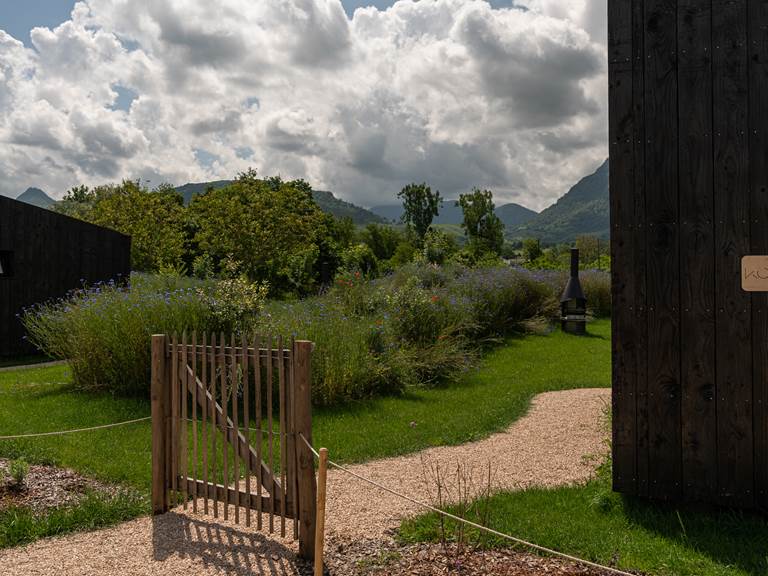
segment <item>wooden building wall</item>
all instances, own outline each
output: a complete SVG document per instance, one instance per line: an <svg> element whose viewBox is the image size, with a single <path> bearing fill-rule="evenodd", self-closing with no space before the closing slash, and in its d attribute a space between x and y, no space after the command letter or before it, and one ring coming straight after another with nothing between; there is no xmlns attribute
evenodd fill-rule
<svg viewBox="0 0 768 576"><path fill-rule="evenodd" d="M108 229L90 224L21 202L0 196L0 252L12 252L13 270L11 277L0 277L0 356L14 355L32 351L23 339L24 329L16 316L25 307L65 295L69 290L97 282L130 275L130 237Z"/></svg>
<svg viewBox="0 0 768 576"><path fill-rule="evenodd" d="M698 500L739 507L768 506L768 295L741 291L741 256L768 253L768 0L609 0L610 148L611 221L614 307L613 312L613 440L614 488L620 492L666 500Z"/></svg>

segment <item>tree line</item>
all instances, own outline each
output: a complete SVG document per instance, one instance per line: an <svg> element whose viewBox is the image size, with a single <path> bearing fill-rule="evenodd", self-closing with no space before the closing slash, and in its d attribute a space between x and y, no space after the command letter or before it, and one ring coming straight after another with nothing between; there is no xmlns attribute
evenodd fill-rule
<svg viewBox="0 0 768 576"><path fill-rule="evenodd" d="M185 206L182 196L169 184L150 189L137 180L90 188L82 186L71 189L55 208L59 212L125 233L132 237L132 268L137 271L194 275L202 278L243 276L253 281L267 282L273 295L303 295L315 292L331 282L338 272L357 272L373 277L419 258L438 265L452 259L470 265L499 259L504 243L504 225L494 212L493 195L489 190L474 189L458 198L464 217L462 226L468 240L462 247L456 237L431 225L444 202L440 194L425 183L405 186L398 195L404 206L403 228L372 223L359 230L350 219L339 219L322 211L313 199L311 186L304 180L285 181L279 177L260 178L255 170L248 170L226 187L206 190Z"/></svg>

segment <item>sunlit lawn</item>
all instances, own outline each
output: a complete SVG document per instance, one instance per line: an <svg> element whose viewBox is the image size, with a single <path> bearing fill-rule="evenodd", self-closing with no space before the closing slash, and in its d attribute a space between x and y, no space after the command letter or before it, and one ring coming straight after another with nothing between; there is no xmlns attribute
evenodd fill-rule
<svg viewBox="0 0 768 576"><path fill-rule="evenodd" d="M332 459L343 462L353 462L411 452L430 446L468 442L504 428L525 413L533 396L542 391L584 387L610 386L610 323L600 320L589 327L593 337L581 338L564 335L558 331L546 336L529 336L512 339L486 356L478 368L467 373L456 384L436 389L412 389L402 396L373 399L334 409L316 409L313 418L314 443L329 448ZM72 387L68 367L60 365L0 372L0 436L81 428L135 419L151 414L148 400L77 392ZM122 427L62 436L0 441L0 457L14 458L22 455L32 462L54 463L111 482L129 485L148 496L151 482L151 429L149 421ZM146 506L138 513L149 512Z"/></svg>

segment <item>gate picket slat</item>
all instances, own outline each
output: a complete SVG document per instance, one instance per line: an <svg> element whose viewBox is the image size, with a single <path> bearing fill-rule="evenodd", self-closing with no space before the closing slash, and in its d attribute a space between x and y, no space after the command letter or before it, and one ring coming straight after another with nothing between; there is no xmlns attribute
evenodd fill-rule
<svg viewBox="0 0 768 576"><path fill-rule="evenodd" d="M215 407L217 394L216 393L216 335L214 331L211 336L210 366L211 388L211 396L213 400L210 407L211 413L212 437L212 474L213 482L217 483L218 478L217 474L218 470L217 463L218 459L217 444L216 440L218 432L217 421ZM214 518L218 518L218 491L213 489L213 510Z"/></svg>
<svg viewBox="0 0 768 576"><path fill-rule="evenodd" d="M221 422L223 438L222 442L223 454L223 483L225 487L225 497L223 502L224 508L224 519L228 521L229 513L229 491L228 458L229 446L226 440L228 431L226 430L227 424L226 418ZM219 356L221 390L222 396L222 406L223 414L226 416L228 412L228 395L225 347L226 343L223 331L220 334L220 358Z"/></svg>
<svg viewBox="0 0 768 576"><path fill-rule="evenodd" d="M171 486L173 493L172 505L175 507L178 502L178 449L179 433L178 429L179 423L179 406L178 365L179 361L177 343L178 345L178 338L175 332L172 338L172 368L170 392L172 400L172 415L171 432L172 440L171 444L172 448L170 456L171 464Z"/></svg>
<svg viewBox="0 0 768 576"><path fill-rule="evenodd" d="M289 401L290 425L290 451L289 455L290 469L292 476L291 484L292 496L292 503L294 511L298 503L298 466L296 458L296 445L297 441L296 432L296 412L295 407L296 403L294 371L295 351L295 340L293 336L291 340L289 370ZM298 539L299 535L299 522L296 514L294 514L293 529L294 539Z"/></svg>
<svg viewBox="0 0 768 576"><path fill-rule="evenodd" d="M234 478L234 490L239 494L239 484L240 480L239 467L239 443L240 439L239 428L238 405L238 387L237 383L238 371L238 361L236 351L236 341L233 333L231 339L230 364L230 388L232 396L232 415L233 427L235 432L233 440L234 454L233 468ZM235 523L239 525L240 505L238 500L235 509Z"/></svg>
<svg viewBox="0 0 768 576"><path fill-rule="evenodd" d="M285 507L286 493L286 447L285 424L285 379L283 337L278 335L278 364L279 396L279 411L280 465L281 491L280 500L281 528L281 537L285 537L285 517L286 511Z"/></svg>
<svg viewBox="0 0 768 576"><path fill-rule="evenodd" d="M274 472L273 447L273 387L273 372L272 349L272 336L267 336L267 373L266 392L267 396L266 401L267 417L268 449L268 456L269 460L268 465L269 469ZM276 496L274 493L274 484L270 484L270 515L269 517L270 533L274 533L274 517L275 509L274 500Z"/></svg>
<svg viewBox="0 0 768 576"><path fill-rule="evenodd" d="M187 394L188 386L186 386L188 377L187 369L188 363L187 334L185 330L182 335L182 346L181 363L183 373L181 377L185 385L182 387L180 400L181 402L182 425L181 436L181 462L180 471L185 480L188 476L188 457L187 444L188 436L187 413ZM183 506L184 510L187 510L188 504L188 486L186 481L182 482Z"/></svg>
<svg viewBox="0 0 768 576"><path fill-rule="evenodd" d="M243 429L246 440L246 448L249 452L251 443L249 402L249 388L248 343L244 332L241 338L242 342L241 348L242 356L242 369L243 373L242 377L243 387ZM249 464L249 458L244 458L245 476L245 491L249 496L251 492L251 472ZM246 502L245 506L246 522L246 527L251 527L251 511L250 502Z"/></svg>
<svg viewBox="0 0 768 576"><path fill-rule="evenodd" d="M193 446L192 478L197 481L198 475L198 440L197 409L197 386L194 386L192 392L192 422ZM192 352L191 357L192 377L193 381L197 381L197 333L193 330L192 337ZM192 501L193 512L197 514L197 499L198 495L197 488L197 483L195 482L192 487L193 503Z"/></svg>
<svg viewBox="0 0 768 576"><path fill-rule="evenodd" d="M262 341L260 336L254 335L254 356L255 398L255 424L257 431L257 441L256 445L257 459L257 503L258 509L257 526L260 531L262 528L262 503L261 499L263 482L262 467L262 447L263 443L262 422L262 406L261 368L260 349Z"/></svg>
<svg viewBox="0 0 768 576"><path fill-rule="evenodd" d="M202 427L203 447L202 451L203 465L204 501L204 514L209 514L209 494L208 471L208 439L207 420L208 404L206 403L202 410ZM201 369L204 389L208 391L207 353L207 334L205 331L203 334L201 358Z"/></svg>
<svg viewBox="0 0 768 576"><path fill-rule="evenodd" d="M164 466L168 472L166 499L178 506L180 497L184 508L197 512L208 514L212 505L214 519L219 517L219 501L224 507L223 519L229 520L230 506L235 506L234 521L239 524L241 506L248 528L252 525L252 512L257 513L257 528L262 529L264 515L269 513L269 533L275 533L275 516L279 515L281 537L287 535L286 518L293 518L293 538L303 538L299 528L299 472L297 447L295 353L296 346L292 337L289 350L283 336L251 336L201 333L183 331L180 335L174 334L165 350L172 363L168 372L168 424L164 431L170 441ZM221 432L221 455L218 445ZM255 431L256 447L251 435ZM252 493L253 481L257 487Z"/></svg>

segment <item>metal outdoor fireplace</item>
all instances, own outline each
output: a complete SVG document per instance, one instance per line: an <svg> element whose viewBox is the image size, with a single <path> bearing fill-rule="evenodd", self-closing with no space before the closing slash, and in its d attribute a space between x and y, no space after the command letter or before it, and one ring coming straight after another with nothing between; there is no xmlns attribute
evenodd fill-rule
<svg viewBox="0 0 768 576"><path fill-rule="evenodd" d="M568 334L582 335L586 335L586 299L581 286L579 278L579 250L576 248L571 248L571 269L570 278L561 298L561 311L562 315L561 322L562 330Z"/></svg>

